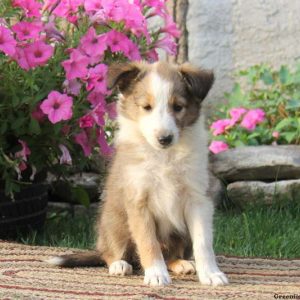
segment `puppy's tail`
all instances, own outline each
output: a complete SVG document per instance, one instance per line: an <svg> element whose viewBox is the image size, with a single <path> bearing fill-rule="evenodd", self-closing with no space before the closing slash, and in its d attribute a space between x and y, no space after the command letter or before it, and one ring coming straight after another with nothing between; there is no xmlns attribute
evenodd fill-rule
<svg viewBox="0 0 300 300"><path fill-rule="evenodd" d="M73 254L69 254L60 256L54 256L44 262L61 267L66 267L70 268L77 267L88 267L101 266L105 265L105 262L101 259L101 255L99 252L95 251L88 251L90 252L85 252Z"/></svg>

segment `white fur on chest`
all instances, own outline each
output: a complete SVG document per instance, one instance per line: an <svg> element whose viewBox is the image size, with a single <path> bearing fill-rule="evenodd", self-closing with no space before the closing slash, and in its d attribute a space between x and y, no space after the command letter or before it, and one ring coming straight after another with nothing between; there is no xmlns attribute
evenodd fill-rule
<svg viewBox="0 0 300 300"><path fill-rule="evenodd" d="M125 169L125 177L128 184L136 190L136 194L143 194L147 193L148 199L148 206L157 221L161 237L168 236L174 229L180 232L184 232L186 228L184 217L184 211L187 201L194 200L198 197L201 202L201 196L206 193L208 181L207 168L207 164L206 135L201 135L201 124L197 124L195 128L191 128L185 135L177 145L167 150L153 150L146 145L137 146L139 153L143 152L145 159L141 163L134 165L128 165Z"/></svg>

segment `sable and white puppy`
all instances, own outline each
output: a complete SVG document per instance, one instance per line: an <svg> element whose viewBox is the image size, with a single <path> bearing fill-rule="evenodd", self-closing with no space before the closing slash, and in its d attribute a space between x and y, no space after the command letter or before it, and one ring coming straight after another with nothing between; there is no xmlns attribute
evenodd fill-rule
<svg viewBox="0 0 300 300"><path fill-rule="evenodd" d="M204 127L204 118L201 114L201 102L205 98L213 83L214 77L212 72L199 69L187 64L177 66L162 62L153 64L141 63L127 63L111 66L109 72L109 85L119 89L118 113L119 129L115 143L116 151L105 187L105 196L97 226L98 238L97 251L51 258L49 262L56 265L68 267L81 266L90 266L105 263L109 266L109 273L113 275L128 275L132 273L132 266L139 261L145 272L144 283L154 286L166 285L171 283L168 270L178 274L197 273L201 283L209 285L223 285L229 282L217 266L212 245L213 239L212 225L213 221L213 202L207 194L209 181L208 166L207 136ZM195 265L187 260L194 253Z"/></svg>

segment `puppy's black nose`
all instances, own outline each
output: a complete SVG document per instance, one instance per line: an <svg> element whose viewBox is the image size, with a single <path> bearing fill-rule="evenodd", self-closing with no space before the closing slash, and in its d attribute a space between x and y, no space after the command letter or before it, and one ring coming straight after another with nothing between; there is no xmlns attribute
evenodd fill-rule
<svg viewBox="0 0 300 300"><path fill-rule="evenodd" d="M162 136L158 137L158 140L161 145L166 146L170 145L171 144L173 139L173 135L170 135L166 136Z"/></svg>

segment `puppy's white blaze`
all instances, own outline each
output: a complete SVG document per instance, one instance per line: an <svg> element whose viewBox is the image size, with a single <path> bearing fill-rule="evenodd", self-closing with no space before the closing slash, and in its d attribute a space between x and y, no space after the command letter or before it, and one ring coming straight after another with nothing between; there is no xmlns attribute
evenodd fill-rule
<svg viewBox="0 0 300 300"><path fill-rule="evenodd" d="M174 118L169 111L168 102L170 98L173 85L172 81L168 81L161 77L155 72L150 73L150 91L153 96L155 103L152 111L147 115L141 119L140 123L140 127L143 134L150 144L155 147L159 147L157 139L160 135L173 135L173 143L177 143L179 134Z"/></svg>
<svg viewBox="0 0 300 300"><path fill-rule="evenodd" d="M52 257L44 261L47 263L54 265L59 266L63 265L64 261L65 260L61 257Z"/></svg>

